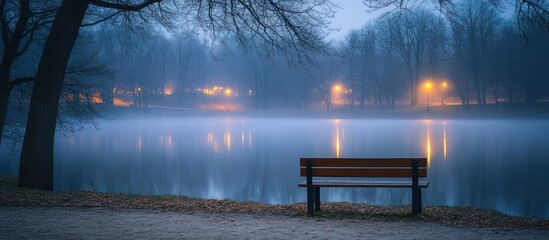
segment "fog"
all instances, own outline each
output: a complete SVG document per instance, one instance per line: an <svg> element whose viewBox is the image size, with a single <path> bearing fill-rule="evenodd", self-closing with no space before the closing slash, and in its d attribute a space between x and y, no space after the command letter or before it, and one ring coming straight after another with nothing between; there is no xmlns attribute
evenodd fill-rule
<svg viewBox="0 0 549 240"><path fill-rule="evenodd" d="M165 118L103 120L99 129L90 128L67 136L60 134L56 139L55 190L86 191L141 194L168 194L207 198L262 202L274 204L302 202L306 199L305 190L296 186L303 180L299 175L299 157L427 157L431 184L424 192L424 204L431 205L468 206L494 209L513 215L549 218L548 194L545 184L548 180L549 162L545 161L549 151L545 146L549 138L549 122L539 120L393 120L333 119L220 117ZM376 205L407 205L410 201L410 191L406 189L327 189L322 191L322 199L329 201L365 202ZM17 175L18 159L4 147L1 152L0 175Z"/></svg>
<svg viewBox="0 0 549 240"><path fill-rule="evenodd" d="M458 104L462 105L504 103L534 103L546 101L549 93L548 77L549 33L542 25L532 25L523 32L517 27L514 19L507 20L499 18L496 12L486 10L486 23L466 30L469 19L450 21L428 10L417 9L412 12L396 13L366 24L363 28L349 32L345 38L330 44L327 54L313 55L310 63L291 63L284 55L256 50L246 50L235 44L236 39L223 45L212 47L207 41L192 33L170 34L147 32L139 36L119 26L101 26L81 32L81 45L90 44L82 49L96 49L95 56L113 75L99 82L103 85L92 90L106 105L144 107L164 106L211 110L241 110L297 109L308 110L338 108L364 108L371 106L427 105L429 95L429 104Z"/></svg>
<svg viewBox="0 0 549 240"><path fill-rule="evenodd" d="M372 106L379 107L442 105L472 105L524 103L533 104L546 102L549 95L549 44L549 34L545 25L536 22L518 21L516 16L505 18L499 9L481 1L467 1L455 9L454 16L444 17L438 12L417 6L407 11L396 11L367 22L359 29L349 31L343 38L329 41L325 50L308 56L308 61L296 62L285 54L251 42L242 47L237 38L229 38L215 44L199 30L191 31L187 28L166 30L158 26L137 28L124 21L113 21L81 29L69 64L63 108L79 107L67 100L76 96L97 106L139 108L171 107L186 109L244 111L279 109L305 110L364 109ZM16 63L12 75L16 78L34 75L44 40L36 39ZM21 102L29 98L29 86L17 86L12 98ZM12 103L13 108L24 108L25 104Z"/></svg>
<svg viewBox="0 0 549 240"><path fill-rule="evenodd" d="M427 205L470 206L495 209L513 215L549 218L549 197L541 184L547 182L548 153L544 145L549 135L549 33L546 15L520 8L512 16L488 1L463 0L461 4L428 8L419 4L402 9L371 14L376 17L334 39L330 19L338 9L330 3L306 18L289 17L290 24L267 14L256 18L227 13L226 3L205 10L188 2L162 9L151 7L137 13L112 12L95 5L86 11L66 67L61 66L61 91L57 107L32 109L33 98L37 106L49 98L30 97L53 89L36 89L44 64L57 61L63 54L50 53L51 58L44 58L51 26L60 1L31 2L32 14L21 33L16 31L20 4L15 0L1 6L3 35L1 77L2 118L0 175L19 176L22 142L28 125L36 126L26 135L39 139L31 143L47 142L39 130L53 126L51 140L55 139L53 189L58 190L188 195L194 197L256 201L277 204L305 201L305 190L296 188L299 181L297 160L301 157L428 157L431 184L424 194ZM406 190L334 190L323 191L323 199L330 201L366 202L381 205L408 204L411 194ZM182 16L174 15L176 9L196 13ZM41 120L46 117L54 119L47 127ZM266 3L252 3L261 9Z"/></svg>

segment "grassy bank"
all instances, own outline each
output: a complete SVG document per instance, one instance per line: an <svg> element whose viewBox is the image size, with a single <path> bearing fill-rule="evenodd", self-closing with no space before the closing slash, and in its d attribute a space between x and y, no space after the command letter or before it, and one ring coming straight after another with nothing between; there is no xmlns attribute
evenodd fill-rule
<svg viewBox="0 0 549 240"><path fill-rule="evenodd" d="M199 212L206 213L241 213L263 215L282 215L296 217L307 217L306 204L300 203L285 205L272 205L253 202L243 202L227 200L216 200L182 197L184 196L152 196L121 194L110 194L90 192L54 192L31 189L17 189L15 179L0 177L0 206L21 206L62 207L96 207L114 209L141 209L187 213ZM549 230L549 220L533 219L508 216L492 210L469 208L438 206L425 206L422 216L412 216L410 206L373 206L366 204L344 203L324 203L321 210L315 217L321 219L342 219L388 221L422 221L472 227L528 228L532 228Z"/></svg>

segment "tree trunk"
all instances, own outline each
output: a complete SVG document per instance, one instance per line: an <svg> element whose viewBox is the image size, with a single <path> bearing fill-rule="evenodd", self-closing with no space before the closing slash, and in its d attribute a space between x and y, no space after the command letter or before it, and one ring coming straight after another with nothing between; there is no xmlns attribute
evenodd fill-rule
<svg viewBox="0 0 549 240"><path fill-rule="evenodd" d="M481 86L480 79L479 79L477 67L475 65L474 70L474 76L473 76L476 93L476 97L477 105L483 104L482 103Z"/></svg>
<svg viewBox="0 0 549 240"><path fill-rule="evenodd" d="M11 92L10 79L11 68L17 57L21 42L25 34L25 30L27 29L27 25L32 14L30 6L29 0L22 0L20 3L19 17L14 30L10 37L12 38L3 39L4 46L7 46L2 55L2 60L0 64L0 136L0 143L3 136L3 132L6 120L9 103L9 97ZM3 7L0 11L4 11Z"/></svg>
<svg viewBox="0 0 549 240"><path fill-rule="evenodd" d="M3 131L6 120L9 102L10 91L10 87L9 78L11 67L15 58L13 57L15 49L12 48L5 51L3 55L2 61L0 67L0 143L3 136Z"/></svg>
<svg viewBox="0 0 549 240"><path fill-rule="evenodd" d="M56 122L61 91L63 84L66 67L87 8L89 4L89 0L76 1L72 0L64 0L58 10L44 48L39 64L33 89L26 129L21 155L18 186L53 190L53 178L54 142Z"/></svg>
<svg viewBox="0 0 549 240"><path fill-rule="evenodd" d="M411 84L411 105L413 106L417 105L417 96L418 98L417 91L418 91L416 81L412 79Z"/></svg>
<svg viewBox="0 0 549 240"><path fill-rule="evenodd" d="M411 87L410 85L411 100L410 105L413 106L417 105L417 94L418 88L417 90L416 81L417 83L416 77L413 72L413 70L411 66L408 67L409 71L409 75L410 81Z"/></svg>
<svg viewBox="0 0 549 240"><path fill-rule="evenodd" d="M1 64L0 83L0 144L3 137L3 132L7 116L8 107L9 103L9 98L11 90L9 80L9 76L11 68L14 58L9 59L9 54L4 53L3 60Z"/></svg>
<svg viewBox="0 0 549 240"><path fill-rule="evenodd" d="M3 83L1 87L0 85L0 144L3 137L3 132L7 116L8 106L9 100L10 90L9 86L2 86L4 85Z"/></svg>

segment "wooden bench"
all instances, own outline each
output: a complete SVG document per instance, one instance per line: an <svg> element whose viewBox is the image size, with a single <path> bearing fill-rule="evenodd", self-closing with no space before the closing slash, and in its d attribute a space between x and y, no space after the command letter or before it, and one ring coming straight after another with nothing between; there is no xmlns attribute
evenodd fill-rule
<svg viewBox="0 0 549 240"><path fill-rule="evenodd" d="M307 202L309 215L314 215L314 211L320 210L320 187L356 187L369 188L373 187L394 188L411 188L412 192L412 212L415 216L422 211L421 188L428 188L429 181L418 179L427 177L427 158L300 158L300 176L306 177L306 181L299 183L298 186L307 188ZM338 180L313 180L313 177L327 177L336 178L341 177L348 178L371 178L357 180L350 179ZM373 180L372 178L386 178L382 180Z"/></svg>

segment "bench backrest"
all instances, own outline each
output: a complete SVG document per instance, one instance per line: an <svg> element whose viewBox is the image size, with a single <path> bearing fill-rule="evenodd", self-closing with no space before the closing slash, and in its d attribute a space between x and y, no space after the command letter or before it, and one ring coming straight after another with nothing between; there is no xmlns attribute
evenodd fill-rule
<svg viewBox="0 0 549 240"><path fill-rule="evenodd" d="M300 176L305 177L307 176L307 165L310 164L311 168L311 176L322 177L397 177L401 178L406 177L413 177L415 173L419 177L427 177L427 158L300 158ZM413 172L417 169L417 173Z"/></svg>

